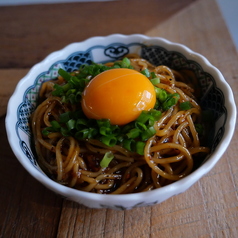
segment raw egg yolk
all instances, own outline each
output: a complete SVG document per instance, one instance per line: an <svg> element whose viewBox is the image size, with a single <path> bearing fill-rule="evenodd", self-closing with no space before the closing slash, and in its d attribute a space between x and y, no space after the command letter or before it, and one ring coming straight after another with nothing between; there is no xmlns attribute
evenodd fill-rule
<svg viewBox="0 0 238 238"><path fill-rule="evenodd" d="M86 87L82 96L82 108L84 113L88 118L97 119L109 119L111 124L116 125L124 125L136 119L140 114L142 110L148 110L154 107L156 100L155 88L148 78L139 72L131 69L120 68L118 69L111 69L103 72L93 78Z"/></svg>

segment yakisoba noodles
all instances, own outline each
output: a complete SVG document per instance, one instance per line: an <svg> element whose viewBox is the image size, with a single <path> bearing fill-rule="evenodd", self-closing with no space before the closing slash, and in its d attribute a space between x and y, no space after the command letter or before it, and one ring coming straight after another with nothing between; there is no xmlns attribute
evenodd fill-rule
<svg viewBox="0 0 238 238"><path fill-rule="evenodd" d="M147 191L167 185L184 177L192 172L194 168L194 160L200 160L209 152L209 148L202 146L197 129L197 124L201 125L201 109L196 100L196 91L192 88L197 85L192 85L191 78L181 72L173 70L166 66L154 66L146 60L129 54L126 59L130 58L130 67L140 72L147 70L160 80L155 86L158 88L166 91L168 95L179 95L178 101L167 110L162 111L161 117L154 124L155 134L144 141L143 154L128 150L119 143L112 145L107 145L98 139L91 137L84 139L78 139L71 135L65 135L62 131L51 130L47 133L43 133L46 128L52 128L53 121L59 122L56 127L60 124L60 115L70 112L74 112L80 109L80 103L76 104L70 103L65 100L64 96L58 96L53 93L58 88L54 85L64 86L66 82L62 76L44 83L41 88L39 94L40 101L31 118L31 124L34 140L34 144L39 164L44 171L54 180L67 186L84 191L97 193L118 194L123 194ZM100 163L108 151L114 156L106 166L100 166ZM182 110L180 105L184 102L189 102L190 107ZM114 62L104 64L109 67L113 66ZM79 68L79 72L74 72L70 75L76 75L81 72ZM86 80L91 80L92 75L88 75ZM80 100L80 94L77 99Z"/></svg>

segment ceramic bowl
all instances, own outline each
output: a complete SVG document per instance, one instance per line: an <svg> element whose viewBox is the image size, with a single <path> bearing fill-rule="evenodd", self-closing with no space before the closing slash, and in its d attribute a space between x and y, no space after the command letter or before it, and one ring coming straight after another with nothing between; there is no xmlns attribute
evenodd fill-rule
<svg viewBox="0 0 238 238"><path fill-rule="evenodd" d="M39 63L32 67L26 76L20 80L9 102L6 119L6 128L9 142L16 157L26 170L36 179L48 188L68 199L72 200L91 208L96 208L129 209L142 206L146 206L160 203L169 198L185 191L213 168L227 148L231 140L234 131L236 116L236 107L231 89L219 70L209 63L207 59L201 55L192 51L183 45L171 42L165 39L156 37L149 37L142 35L125 35L115 34L104 37L93 37L78 43L73 43L58 51L52 53ZM147 59L155 65L166 65L174 69L187 69L192 70L198 79L203 96L201 100L201 105L203 109L212 111L214 116L214 123L209 137L211 152L201 164L189 175L181 180L161 188L146 192L132 194L118 195L107 195L90 193L81 191L58 184L45 175L38 165L36 156L35 156L31 147L31 133L28 122L30 115L36 106L39 88L43 82L56 77L58 69L62 68L68 71L72 71L78 69L81 64L96 62L102 63L119 59L129 53L136 53Z"/></svg>

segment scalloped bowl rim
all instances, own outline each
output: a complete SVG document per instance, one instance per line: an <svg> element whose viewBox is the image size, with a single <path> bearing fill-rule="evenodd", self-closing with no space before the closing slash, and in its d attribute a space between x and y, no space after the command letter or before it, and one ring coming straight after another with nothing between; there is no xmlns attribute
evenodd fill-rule
<svg viewBox="0 0 238 238"><path fill-rule="evenodd" d="M60 50L51 53L40 62L34 65L24 77L18 83L15 90L10 99L8 105L6 119L6 126L7 136L11 147L16 157L26 170L37 180L51 190L64 196L70 197L69 195L80 197L86 199L91 199L95 201L101 201L118 200L127 202L136 200L145 199L152 194L158 196L165 193L169 193L169 197L185 191L197 181L212 169L221 157L228 147L234 133L236 117L236 108L232 91L230 87L219 70L215 67L202 55L193 51L186 46L179 43L175 43L160 37L150 37L139 34L128 35L116 34L111 35L92 37L80 42L71 43ZM164 187L145 192L130 194L113 195L98 194L81 191L61 185L52 180L33 167L27 160L26 157L22 158L19 146L16 146L14 138L16 138L16 134L11 125L11 117L16 114L16 107L13 106L22 85L28 81L32 76L36 76L43 72L43 70L48 70L52 63L71 53L75 51L75 48L84 46L88 48L96 43L101 42L99 43L107 42L106 40L110 38L116 41L125 40L132 37L137 41L144 42L149 40L155 42L159 45L164 47L168 50L172 50L180 52L188 59L192 59L197 62L202 66L203 70L213 75L216 80L217 87L221 88L225 96L225 103L228 108L227 120L226 125L226 129L223 137L219 144L209 159L193 172L189 175L182 179Z"/></svg>

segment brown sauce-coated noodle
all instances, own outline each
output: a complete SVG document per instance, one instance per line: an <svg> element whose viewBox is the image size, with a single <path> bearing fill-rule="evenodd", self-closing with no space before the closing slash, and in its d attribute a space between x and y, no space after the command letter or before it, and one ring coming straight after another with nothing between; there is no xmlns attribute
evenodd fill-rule
<svg viewBox="0 0 238 238"><path fill-rule="evenodd" d="M179 102L189 101L193 107L188 110L181 111L177 105L173 106L167 111L163 112L162 117L153 125L157 133L147 141L144 151L144 156L131 152L118 145L110 147L95 139L90 139L83 141L79 141L72 137L67 137L58 132L53 132L46 136L41 133L43 129L50 126L52 120L59 120L59 115L65 112L74 111L76 106L63 103L60 97L52 96L51 93L55 84L63 84L64 80L60 75L57 80L52 80L44 83L41 88L39 95L41 102L37 107L31 117L31 126L34 139L34 144L39 164L44 171L53 179L59 183L84 191L97 193L120 194L140 192L147 191L167 185L184 177L192 172L194 167L194 160L199 160L209 152L209 148L202 146L194 124L201 119L201 109L197 102L194 89L198 85L189 85L189 81L188 77L180 72L171 69L165 66L154 66L147 61L136 56L128 56L134 69L138 71L148 69L153 72L160 78L160 82L156 86L170 93L178 93L180 96ZM99 164L104 155L107 151L111 151L115 156L107 168L101 168ZM113 62L106 65L113 65Z"/></svg>

